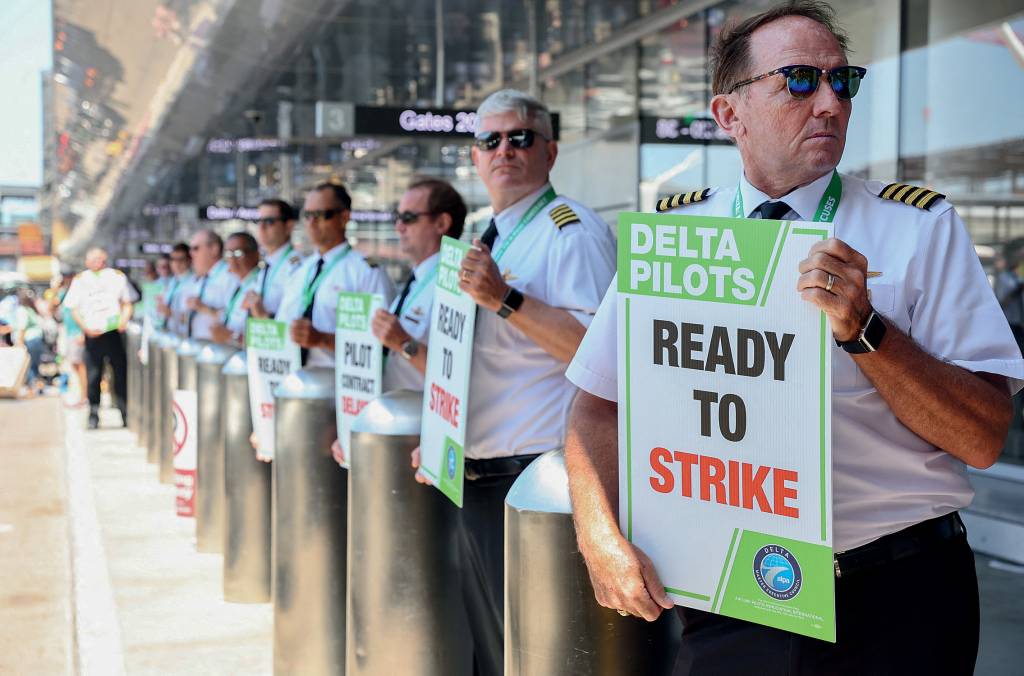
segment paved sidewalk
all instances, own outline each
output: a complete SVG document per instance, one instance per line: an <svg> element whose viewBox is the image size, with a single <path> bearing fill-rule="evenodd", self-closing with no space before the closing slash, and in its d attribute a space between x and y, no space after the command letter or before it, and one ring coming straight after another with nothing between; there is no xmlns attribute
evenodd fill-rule
<svg viewBox="0 0 1024 676"><path fill-rule="evenodd" d="M29 400L0 400L0 581L0 674L70 674L73 666L72 629L72 608L69 594L71 582L64 468L63 412L59 399L49 397Z"/></svg>
<svg viewBox="0 0 1024 676"><path fill-rule="evenodd" d="M145 463L145 451L134 444L134 436L125 429L102 429L119 422L119 414L109 410L104 412L99 431L84 433L84 449L87 456L97 514L111 587L116 604L125 670L131 675L242 674L269 674L272 669L272 607L268 604L235 604L222 601L222 556L195 552L193 520L176 517L173 486L159 484L156 466ZM84 428L84 412L69 413L68 430Z"/></svg>

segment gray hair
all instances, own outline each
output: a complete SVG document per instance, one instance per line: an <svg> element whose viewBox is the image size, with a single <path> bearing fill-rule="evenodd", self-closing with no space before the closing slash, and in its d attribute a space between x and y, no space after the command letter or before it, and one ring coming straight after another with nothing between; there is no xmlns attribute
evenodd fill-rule
<svg viewBox="0 0 1024 676"><path fill-rule="evenodd" d="M553 141L553 125L550 111L542 102L526 93L515 89L504 89L495 92L488 96L479 106L477 110L478 123L487 117L511 112L516 114L519 119L526 123L533 125L536 131L548 139Z"/></svg>

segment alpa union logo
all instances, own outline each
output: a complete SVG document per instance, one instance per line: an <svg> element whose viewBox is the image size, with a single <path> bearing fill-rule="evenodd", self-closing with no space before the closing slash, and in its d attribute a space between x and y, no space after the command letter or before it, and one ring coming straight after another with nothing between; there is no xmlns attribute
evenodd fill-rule
<svg viewBox="0 0 1024 676"><path fill-rule="evenodd" d="M758 550L753 559L753 570L755 581L765 594L776 600L787 601L798 595L802 587L802 574L798 561L790 551L780 545L766 545Z"/></svg>

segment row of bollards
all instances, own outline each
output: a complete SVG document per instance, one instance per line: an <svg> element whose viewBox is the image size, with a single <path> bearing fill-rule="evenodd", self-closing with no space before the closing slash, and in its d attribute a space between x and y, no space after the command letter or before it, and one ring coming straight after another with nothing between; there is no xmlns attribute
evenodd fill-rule
<svg viewBox="0 0 1024 676"><path fill-rule="evenodd" d="M417 484L409 464L410 451L419 444L422 393L406 390L388 392L366 406L353 427L349 471L338 466L329 449L335 437L334 373L313 367L289 376L275 391L275 459L269 464L257 460L249 438L252 432L245 351L157 332L146 335L133 326L127 336L131 359L129 424L164 482L174 482L174 458L181 434L171 410L177 389L196 392L197 455L195 517L198 551L223 553L223 594L227 602L274 603L274 674L349 674L353 676L467 676L472 672L470 634L463 611L457 556L459 511L437 490ZM674 612L651 624L598 607L576 543L564 463L559 451L539 457L516 481L506 500L505 674L518 676L670 673L679 634ZM144 367L136 357L143 340L148 340L148 363Z"/></svg>

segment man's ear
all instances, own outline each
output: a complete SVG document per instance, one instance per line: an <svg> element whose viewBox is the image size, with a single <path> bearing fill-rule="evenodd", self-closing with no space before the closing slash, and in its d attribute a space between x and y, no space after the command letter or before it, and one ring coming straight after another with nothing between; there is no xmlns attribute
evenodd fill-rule
<svg viewBox="0 0 1024 676"><path fill-rule="evenodd" d="M719 94L712 98L710 106L711 113L719 127L731 137L735 140L745 134L745 127L734 104L734 99L732 95Z"/></svg>
<svg viewBox="0 0 1024 676"><path fill-rule="evenodd" d="M554 165L558 154L558 143L552 140L547 142L548 159L547 166L548 171L550 172Z"/></svg>
<svg viewBox="0 0 1024 676"><path fill-rule="evenodd" d="M440 237L448 234L452 226L452 216L446 212L440 214L436 222L437 233Z"/></svg>

